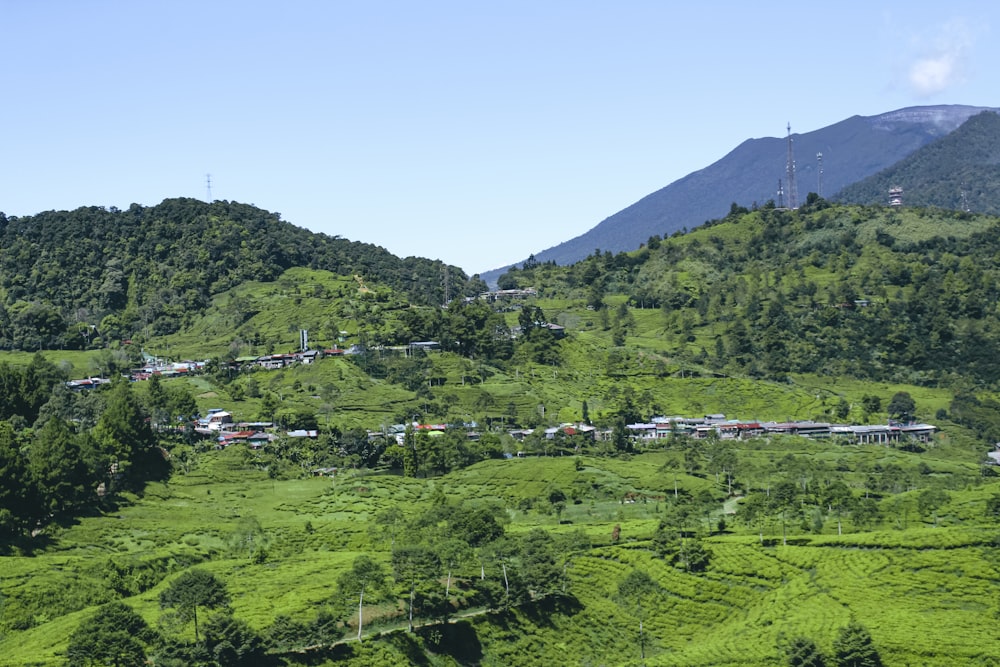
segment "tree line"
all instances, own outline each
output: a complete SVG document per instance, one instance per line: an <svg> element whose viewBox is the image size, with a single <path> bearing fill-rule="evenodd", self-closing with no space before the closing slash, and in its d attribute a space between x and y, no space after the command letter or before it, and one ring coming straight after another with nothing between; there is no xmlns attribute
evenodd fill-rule
<svg viewBox="0 0 1000 667"><path fill-rule="evenodd" d="M171 469L167 451L163 448L149 421L149 409L126 380L118 378L107 390L76 394L64 386L65 375L39 353L28 366L21 368L0 364L0 385L9 391L0 406L4 412L0 416L0 540L16 540L61 517L79 513L111 503L120 491L141 489L148 480L165 478ZM176 394L160 388L160 400ZM187 395L183 409L193 406L193 399Z"/></svg>

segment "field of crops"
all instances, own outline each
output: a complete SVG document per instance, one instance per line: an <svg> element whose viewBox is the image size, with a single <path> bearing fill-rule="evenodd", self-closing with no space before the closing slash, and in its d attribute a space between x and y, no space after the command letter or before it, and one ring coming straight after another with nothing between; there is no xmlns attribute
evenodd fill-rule
<svg viewBox="0 0 1000 667"><path fill-rule="evenodd" d="M672 453L657 452L628 459L541 457L484 462L442 477L422 479L348 471L335 478L271 479L246 464L246 453L233 449L203 452L188 474L178 474L117 508L46 532L46 548L28 556L6 556L0 562L3 632L0 665L61 664L69 635L100 603L123 598L155 628L164 621L158 596L178 574L195 565L224 580L232 596L232 614L264 632L279 615L306 621L329 601L338 577L360 553L388 562L390 544L374 527L378 514L394 507L411 517L433 502L497 502L506 507L511 535L541 528L557 536L581 530L593 546L566 558L567 595L491 613L477 613L443 627L423 627L410 636L391 606L372 610L368 639L330 648L319 659L360 665L410 662L419 653L428 664L535 665L539 664L780 665L785 660L781 647L795 637L809 637L827 652L838 630L853 620L865 624L887 665L1000 664L1000 645L994 638L1000 559L1000 528L983 519L984 503L1000 486L987 484L953 492L938 527L915 518L907 530L895 530L890 519L871 532L838 532L831 521L819 533L792 526L787 546L782 546L779 523L767 522L764 542L733 518L724 533L698 535L712 555L704 572L689 572L658 557L650 541L676 483L684 495L714 488L712 479L672 473L664 465ZM635 569L648 573L658 586L640 608L617 597L618 585ZM542 501L554 488L588 490L557 515ZM478 563L466 562L455 575L476 579ZM250 558L246 542L266 548L266 559ZM855 466L872 452L839 452ZM640 659L638 626L643 621L644 662ZM746 448L747 458L767 456L758 449ZM645 501L624 502L627 493ZM905 463L906 453L892 453Z"/></svg>

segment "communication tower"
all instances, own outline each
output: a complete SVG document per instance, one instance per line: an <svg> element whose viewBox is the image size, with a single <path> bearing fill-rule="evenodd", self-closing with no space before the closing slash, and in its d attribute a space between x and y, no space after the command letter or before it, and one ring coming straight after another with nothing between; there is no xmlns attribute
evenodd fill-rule
<svg viewBox="0 0 1000 667"><path fill-rule="evenodd" d="M213 199L211 189L211 175L206 173L206 180L207 202L212 204Z"/></svg>
<svg viewBox="0 0 1000 667"><path fill-rule="evenodd" d="M793 152L793 142L790 129L790 121L787 126L788 137L787 138L787 151L786 174L788 193L788 208L793 209L798 208L797 192L795 176L795 164Z"/></svg>
<svg viewBox="0 0 1000 667"><path fill-rule="evenodd" d="M782 209L784 208L784 194L782 185L782 181L779 177L778 181L777 196L778 197L777 208Z"/></svg>
<svg viewBox="0 0 1000 667"><path fill-rule="evenodd" d="M817 156L817 195L821 198L823 195L823 167L822 160L823 156L821 152L818 152L816 158Z"/></svg>

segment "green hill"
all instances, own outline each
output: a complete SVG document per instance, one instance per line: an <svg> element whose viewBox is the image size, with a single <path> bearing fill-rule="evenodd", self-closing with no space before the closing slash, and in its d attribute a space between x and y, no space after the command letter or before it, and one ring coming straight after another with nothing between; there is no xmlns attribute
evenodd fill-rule
<svg viewBox="0 0 1000 667"><path fill-rule="evenodd" d="M996 613L1000 484L984 455L999 438L997 218L924 209L832 205L815 197L798 211L740 209L691 233L654 239L633 253L597 254L566 268L544 263L509 272L495 301L455 299L445 307L411 298L389 279L301 264L215 288L172 329L152 329L141 340L145 352L175 359L209 359L204 371L73 392L61 380L127 370L136 362L137 344L3 356L0 366L0 665L141 664L535 665L540 664L785 665L791 650L822 652L830 665L843 644L870 645L884 664L998 664L1000 655L987 633ZM777 435L746 440L692 437L679 430L654 441L631 441L623 425L656 415L715 415L761 421L806 419L880 425L893 416L931 421L940 431L929 441L874 445ZM219 449L176 418L223 407L239 421L277 421L275 438L258 449L242 441ZM300 328L319 346L358 351L267 371L244 358L297 350ZM587 419L600 427L600 440L564 430L547 439L541 428ZM393 424L452 423L446 431L388 433ZM316 439L287 436L291 428L319 431ZM506 432L513 426L537 428L521 440ZM213 597L189 582L219 586ZM412 341L435 341L431 350L410 347Z"/></svg>
<svg viewBox="0 0 1000 667"><path fill-rule="evenodd" d="M123 338L140 340L181 330L203 311L214 296L248 280L273 280L292 267L310 267L387 284L415 303L440 305L445 299L446 284L452 296L479 292L482 282L470 280L460 269L422 258L399 259L380 247L307 231L281 220L280 215L235 202L216 201L209 204L193 199L169 199L154 207L131 206L127 211L92 207L68 211L51 211L20 218L0 217L0 348L31 350L51 348L74 349L104 345Z"/></svg>

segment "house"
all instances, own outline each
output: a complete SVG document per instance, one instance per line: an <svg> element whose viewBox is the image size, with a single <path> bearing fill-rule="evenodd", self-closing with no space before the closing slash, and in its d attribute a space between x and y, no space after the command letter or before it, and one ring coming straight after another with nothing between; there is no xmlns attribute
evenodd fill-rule
<svg viewBox="0 0 1000 667"><path fill-rule="evenodd" d="M633 424L627 424L625 427L632 437L641 440L649 440L656 439L657 435L657 425L654 423L637 423Z"/></svg>
<svg viewBox="0 0 1000 667"><path fill-rule="evenodd" d="M556 338L561 338L565 337L566 333L565 327L557 324L551 323L545 323L542 327L551 331Z"/></svg>
<svg viewBox="0 0 1000 667"><path fill-rule="evenodd" d="M306 364L311 364L321 358L319 350L308 350L301 353L299 356L301 363Z"/></svg>
<svg viewBox="0 0 1000 667"><path fill-rule="evenodd" d="M210 431L221 431L225 425L232 424L234 421L231 414L220 409L210 409L207 416L198 420L199 426Z"/></svg>
<svg viewBox="0 0 1000 667"><path fill-rule="evenodd" d="M283 368L293 362L296 356L289 354L275 354L273 355L267 355L257 358L257 364L262 368L273 370Z"/></svg>
<svg viewBox="0 0 1000 667"><path fill-rule="evenodd" d="M275 437L273 434L259 432L255 432L246 438L246 442L249 448L256 450L261 449L273 441Z"/></svg>

